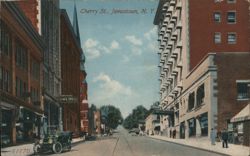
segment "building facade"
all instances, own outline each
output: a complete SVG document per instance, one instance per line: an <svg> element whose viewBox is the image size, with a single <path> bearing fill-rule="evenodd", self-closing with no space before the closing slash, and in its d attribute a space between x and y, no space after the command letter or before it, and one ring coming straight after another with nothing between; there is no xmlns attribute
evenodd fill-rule
<svg viewBox="0 0 250 156"><path fill-rule="evenodd" d="M0 41L0 89L1 129L1 135L6 135L11 140L12 144L16 144L18 142L31 141L34 136L40 137L42 124L41 120L44 112L44 105L42 97L43 75L43 53L46 48L45 44L42 39L37 30L30 22L27 18L19 4L15 2L1 2L0 17L1 40Z"/></svg>
<svg viewBox="0 0 250 156"><path fill-rule="evenodd" d="M203 136L208 137L211 128L215 128L218 132L229 125L230 119L249 103L249 91L248 87L250 78L249 71L250 66L249 61L250 52L249 6L249 2L236 0L213 1L209 0L202 1L194 0L160 0L154 21L154 24L158 26L158 33L160 64L159 62L160 76L160 103L163 110L172 111L173 113L161 117L161 129L169 136L171 130L176 129L178 138L198 137Z"/></svg>
<svg viewBox="0 0 250 156"><path fill-rule="evenodd" d="M63 130L75 132L77 134L79 134L80 128L80 101L80 87L80 62L82 51L78 40L68 16L66 10L62 9L61 12L60 30L61 30L60 42L61 48L61 62L62 84L62 95L67 95L72 96L75 100L74 102L68 103L63 104Z"/></svg>
<svg viewBox="0 0 250 156"><path fill-rule="evenodd" d="M61 95L61 73L60 66L61 68L60 57L60 52L59 37L60 31L59 27L60 19L60 15L59 0L31 0L29 1L18 1L18 4L30 22L39 33L42 37L43 41L46 45L46 49L43 53L44 62L43 60L43 88L42 90L44 105L44 128L45 133L49 133L52 130L58 129L62 130L62 112L60 104L58 101L58 97Z"/></svg>

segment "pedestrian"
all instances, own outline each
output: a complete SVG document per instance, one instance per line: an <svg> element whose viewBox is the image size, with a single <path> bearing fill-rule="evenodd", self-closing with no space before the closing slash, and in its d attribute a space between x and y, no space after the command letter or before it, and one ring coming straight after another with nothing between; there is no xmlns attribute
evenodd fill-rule
<svg viewBox="0 0 250 156"><path fill-rule="evenodd" d="M172 138L172 130L170 130L170 138Z"/></svg>
<svg viewBox="0 0 250 156"><path fill-rule="evenodd" d="M176 129L174 129L173 132L173 138L176 138Z"/></svg>
<svg viewBox="0 0 250 156"><path fill-rule="evenodd" d="M226 147L224 148L228 148L228 131L227 133L226 129L223 129L222 134L222 144L223 148Z"/></svg>
<svg viewBox="0 0 250 156"><path fill-rule="evenodd" d="M214 128L211 128L210 134L211 144L214 145L215 145L216 134Z"/></svg>

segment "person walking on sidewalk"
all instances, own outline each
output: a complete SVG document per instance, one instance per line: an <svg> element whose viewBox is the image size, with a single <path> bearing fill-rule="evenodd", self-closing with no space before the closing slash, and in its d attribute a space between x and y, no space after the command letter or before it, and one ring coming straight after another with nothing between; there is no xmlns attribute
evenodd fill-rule
<svg viewBox="0 0 250 156"><path fill-rule="evenodd" d="M225 128L224 130L223 128L222 135L222 145L224 149L224 145L226 149L227 147L228 149L228 133Z"/></svg>
<svg viewBox="0 0 250 156"><path fill-rule="evenodd" d="M214 129L215 128L211 128L210 134L211 144L214 145L215 145L216 133Z"/></svg>

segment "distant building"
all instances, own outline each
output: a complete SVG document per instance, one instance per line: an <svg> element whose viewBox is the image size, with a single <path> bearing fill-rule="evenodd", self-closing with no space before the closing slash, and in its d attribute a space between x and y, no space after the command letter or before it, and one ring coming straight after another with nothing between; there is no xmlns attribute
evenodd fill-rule
<svg viewBox="0 0 250 156"><path fill-rule="evenodd" d="M160 116L155 114L151 114L153 113L149 114L145 120L145 131L148 135L152 135L156 134L160 131L159 127L160 129Z"/></svg>
<svg viewBox="0 0 250 156"><path fill-rule="evenodd" d="M43 52L46 48L45 44L38 32L38 29L32 25L18 4L14 2L6 2L0 1L1 8L0 11L0 29L1 33L0 44L0 100L1 136L5 135L10 138L12 144L16 144L16 142L31 141L34 136L39 137L41 132L41 121L44 110L44 105L42 96L43 76Z"/></svg>
<svg viewBox="0 0 250 156"><path fill-rule="evenodd" d="M249 70L250 66L250 44L250 35L249 1L230 0L218 1L205 0L201 2L200 0L160 0L154 21L154 24L158 26L158 34L160 62L159 64L160 74L160 104L163 110L172 111L171 115L162 116L161 121L163 122L162 127L168 137L171 129L177 129L177 137L184 138L205 136L208 137L211 128L215 128L218 132L230 125L230 119L235 115L249 103L250 97L249 85L250 83L250 74Z"/></svg>
<svg viewBox="0 0 250 156"><path fill-rule="evenodd" d="M62 95L69 95L73 97L73 98L77 100L69 103L67 103L67 102L63 104L63 129L66 131L72 131L76 133L77 134L79 134L80 128L80 84L80 62L82 51L76 34L75 33L72 25L67 14L66 10L62 9L61 11L60 26L61 33L60 37L61 53L61 62L62 84Z"/></svg>

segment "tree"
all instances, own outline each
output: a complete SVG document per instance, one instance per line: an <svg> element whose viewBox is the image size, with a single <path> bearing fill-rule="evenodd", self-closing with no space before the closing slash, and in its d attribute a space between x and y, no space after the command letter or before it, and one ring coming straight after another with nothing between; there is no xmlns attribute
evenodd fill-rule
<svg viewBox="0 0 250 156"><path fill-rule="evenodd" d="M107 127L114 129L116 129L118 126L123 120L121 113L119 109L111 105L105 105L100 108L102 118L102 122L105 123Z"/></svg>
<svg viewBox="0 0 250 156"><path fill-rule="evenodd" d="M141 105L139 106L138 106L134 109L132 110L132 114L131 114L124 120L123 124L124 128L128 129L137 128L139 126L139 122L144 121L147 116L148 116L149 112L146 108Z"/></svg>

